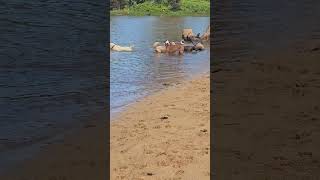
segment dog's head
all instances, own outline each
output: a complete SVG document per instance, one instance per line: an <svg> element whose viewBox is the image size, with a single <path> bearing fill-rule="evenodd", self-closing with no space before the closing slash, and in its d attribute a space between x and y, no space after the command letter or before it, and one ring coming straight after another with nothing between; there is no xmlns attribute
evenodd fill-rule
<svg viewBox="0 0 320 180"><path fill-rule="evenodd" d="M176 45L176 43L172 41L171 43L170 41L170 45Z"/></svg>
<svg viewBox="0 0 320 180"><path fill-rule="evenodd" d="M166 40L165 42L165 46L169 46L170 44L169 40Z"/></svg>

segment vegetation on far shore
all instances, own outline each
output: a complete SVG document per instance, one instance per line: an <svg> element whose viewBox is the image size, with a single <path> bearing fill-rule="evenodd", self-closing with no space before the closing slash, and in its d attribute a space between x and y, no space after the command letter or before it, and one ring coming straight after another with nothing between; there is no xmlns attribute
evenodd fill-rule
<svg viewBox="0 0 320 180"><path fill-rule="evenodd" d="M111 11L111 16L121 16L125 15L130 16L210 16L210 0L186 0L176 1L174 3L170 2L173 0L149 0L143 1L139 3L132 3L134 4L124 3L121 8L121 3L117 4L118 7L114 7L115 5L111 6L112 10ZM118 0L112 0L115 1L120 1ZM132 2L131 0L127 2ZM118 2L113 2L116 3Z"/></svg>

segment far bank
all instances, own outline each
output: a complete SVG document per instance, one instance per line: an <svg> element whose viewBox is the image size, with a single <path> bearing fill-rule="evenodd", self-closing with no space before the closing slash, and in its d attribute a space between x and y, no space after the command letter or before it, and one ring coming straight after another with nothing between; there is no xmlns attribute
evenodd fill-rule
<svg viewBox="0 0 320 180"><path fill-rule="evenodd" d="M180 5L180 9L178 10L172 10L169 4L163 3L159 4L152 2L149 1L120 9L114 9L110 11L110 15L113 16L210 16L210 1L206 0L182 0Z"/></svg>

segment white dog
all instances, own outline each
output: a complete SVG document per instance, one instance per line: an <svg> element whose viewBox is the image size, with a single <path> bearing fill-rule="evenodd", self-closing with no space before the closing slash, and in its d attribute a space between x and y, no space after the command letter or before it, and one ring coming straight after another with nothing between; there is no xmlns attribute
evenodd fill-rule
<svg viewBox="0 0 320 180"><path fill-rule="evenodd" d="M119 51L133 51L133 46L126 47L117 45L113 43L110 43L110 50Z"/></svg>

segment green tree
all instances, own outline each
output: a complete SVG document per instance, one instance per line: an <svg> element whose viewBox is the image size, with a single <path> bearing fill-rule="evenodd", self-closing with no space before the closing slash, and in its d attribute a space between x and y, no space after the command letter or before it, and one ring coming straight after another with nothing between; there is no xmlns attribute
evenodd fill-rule
<svg viewBox="0 0 320 180"><path fill-rule="evenodd" d="M169 3L171 7L171 10L176 11L182 9L180 8L181 4L181 1L179 0L169 0Z"/></svg>
<svg viewBox="0 0 320 180"><path fill-rule="evenodd" d="M154 0L155 3L160 4L167 4L167 0Z"/></svg>

